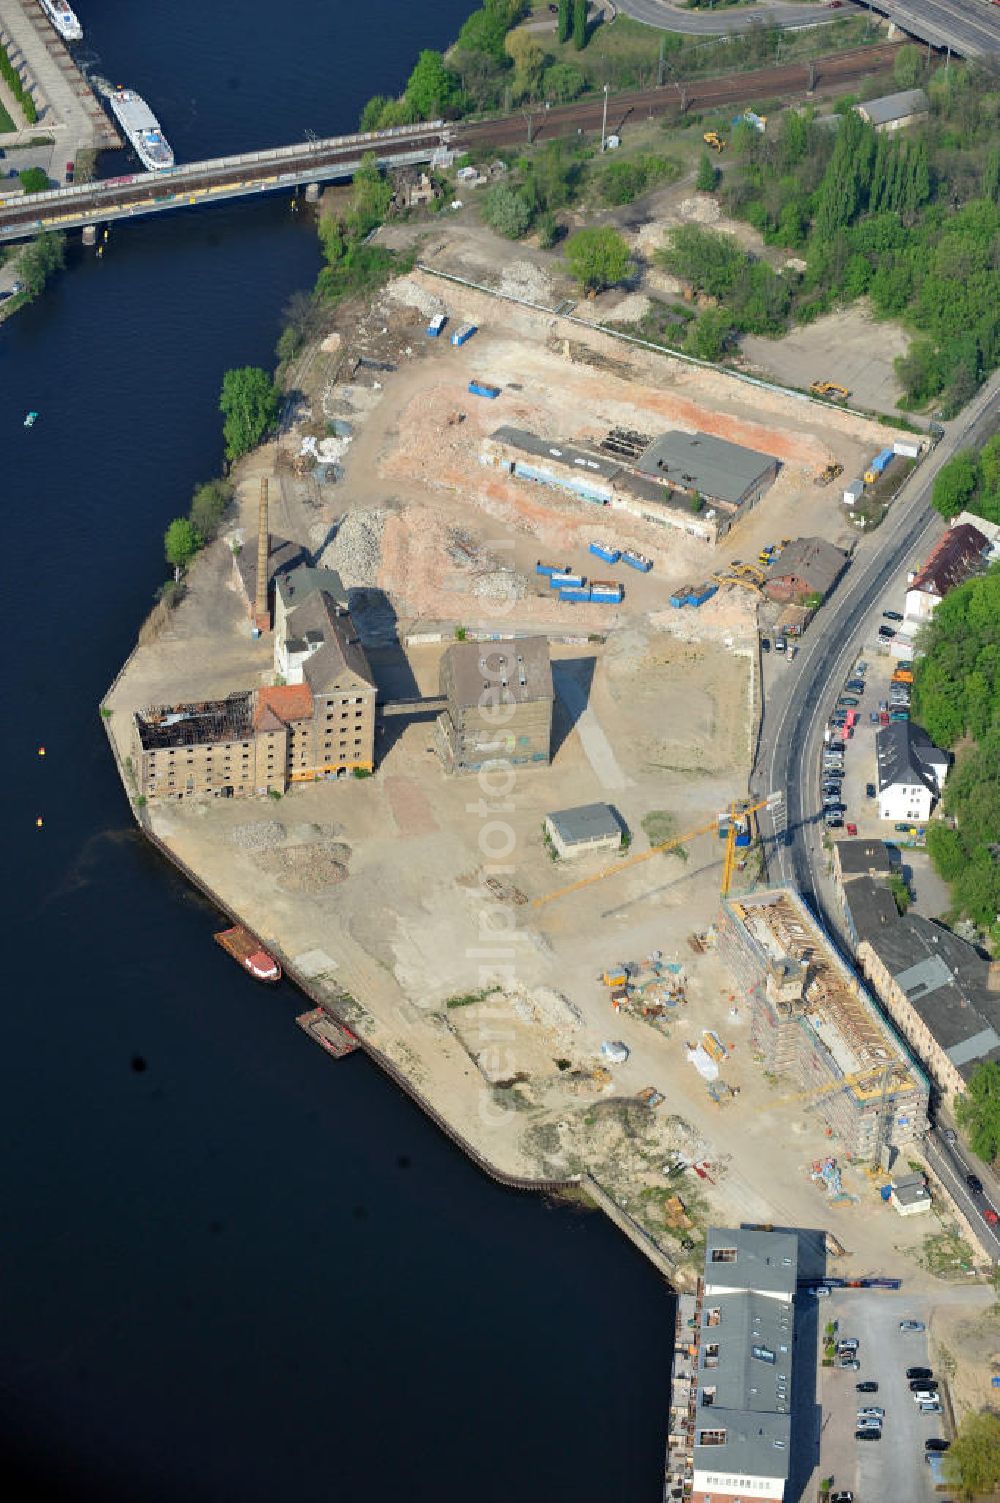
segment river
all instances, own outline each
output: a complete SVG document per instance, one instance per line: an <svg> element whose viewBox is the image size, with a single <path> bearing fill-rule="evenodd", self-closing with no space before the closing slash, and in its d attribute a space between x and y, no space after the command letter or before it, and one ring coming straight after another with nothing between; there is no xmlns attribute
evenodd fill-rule
<svg viewBox="0 0 1000 1503"><path fill-rule="evenodd" d="M657 1499L660 1494L672 1336L672 1304L658 1275L602 1217L559 1210L489 1183L361 1056L333 1063L292 1024L302 1002L290 988L254 989L211 942L215 916L134 833L96 709L163 577L162 531L221 461L217 389L226 366L270 362L284 302L319 269L314 232L284 201L229 205L114 229L103 261L73 243L68 266L39 303L0 329L0 421L5 538L3 822L8 888L0 1065L0 1158L5 1210L0 1248L0 1474L6 1498L201 1500L537 1500ZM103 76L138 87L157 112L180 160L352 128L366 96L398 88L421 45L443 45L459 26L469 0L371 0L363 7L309 0L278 11L261 0L138 6L131 0L80 0L87 54ZM42 414L33 430L21 427L28 407Z"/></svg>

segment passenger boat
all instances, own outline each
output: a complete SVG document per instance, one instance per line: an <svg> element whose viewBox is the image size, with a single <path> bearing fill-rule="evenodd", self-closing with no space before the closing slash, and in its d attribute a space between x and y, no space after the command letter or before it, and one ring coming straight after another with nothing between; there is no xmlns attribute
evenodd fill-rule
<svg viewBox="0 0 1000 1503"><path fill-rule="evenodd" d="M40 0L43 11L61 38L67 41L80 41L83 37L83 29L75 13L70 6L59 0Z"/></svg>
<svg viewBox="0 0 1000 1503"><path fill-rule="evenodd" d="M151 172L166 171L174 166L174 154L161 129L159 122L144 99L133 90L117 87L107 95L111 109L144 166Z"/></svg>

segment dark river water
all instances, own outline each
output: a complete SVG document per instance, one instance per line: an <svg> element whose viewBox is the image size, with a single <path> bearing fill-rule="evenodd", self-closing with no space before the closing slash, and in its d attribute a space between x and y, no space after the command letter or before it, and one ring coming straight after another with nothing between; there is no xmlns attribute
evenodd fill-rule
<svg viewBox="0 0 1000 1503"><path fill-rule="evenodd" d="M270 362L285 300L314 279L319 261L312 229L275 199L116 228L103 261L77 247L44 300L0 329L0 491L7 563L3 569L3 825L7 928L0 1053L0 1497L252 1500L655 1500L660 1494L673 1308L659 1277L603 1218L555 1209L487 1182L362 1056L335 1064L294 1028L295 992L255 989L211 942L214 914L135 835L95 710L162 578L163 528L221 463L217 389L226 366ZM304 0L282 8L255 0L175 0L158 8L125 0L78 0L95 69L149 98L181 160L352 128L366 96L399 87L421 45L442 45L457 31L469 0ZM21 427L29 407L42 415L33 431Z"/></svg>

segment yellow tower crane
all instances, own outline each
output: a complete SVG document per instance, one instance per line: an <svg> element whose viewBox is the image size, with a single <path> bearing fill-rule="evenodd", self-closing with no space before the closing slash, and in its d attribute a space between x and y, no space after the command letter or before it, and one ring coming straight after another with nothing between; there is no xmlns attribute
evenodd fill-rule
<svg viewBox="0 0 1000 1503"><path fill-rule="evenodd" d="M893 1075L902 1068L899 1062L893 1060L865 1070L846 1075L835 1081L826 1084L783 1096L767 1103L768 1108L777 1107L801 1101L811 1101L857 1085L861 1086L868 1085L872 1088L868 1093L874 1096L884 1094Z"/></svg>
<svg viewBox="0 0 1000 1503"><path fill-rule="evenodd" d="M724 819L728 821L722 879L720 889L722 896L728 895L736 860L737 839L745 821L748 832L751 817L762 808L772 807L781 800L781 794L771 794L766 798L750 805L733 801L727 814L716 818L697 829L656 844L646 851L625 859L561 888L534 899L534 906L539 907L611 877L658 854L667 852L697 837L720 829Z"/></svg>

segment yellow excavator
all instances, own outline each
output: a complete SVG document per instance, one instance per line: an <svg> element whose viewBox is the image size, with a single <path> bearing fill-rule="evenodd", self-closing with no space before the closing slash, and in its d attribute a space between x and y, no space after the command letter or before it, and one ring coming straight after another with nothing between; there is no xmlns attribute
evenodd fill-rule
<svg viewBox="0 0 1000 1503"><path fill-rule="evenodd" d="M725 148L727 142L714 131L708 131L703 134L703 139L707 146L721 153Z"/></svg>
<svg viewBox="0 0 1000 1503"><path fill-rule="evenodd" d="M851 396L850 390L830 381L813 382L810 387L811 394L815 396L836 398L845 401Z"/></svg>

